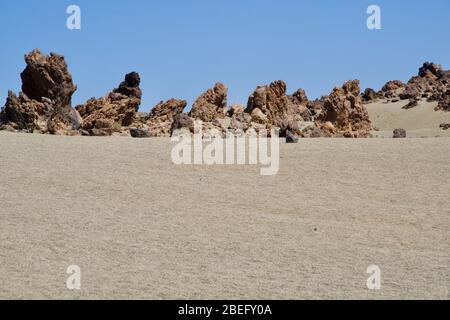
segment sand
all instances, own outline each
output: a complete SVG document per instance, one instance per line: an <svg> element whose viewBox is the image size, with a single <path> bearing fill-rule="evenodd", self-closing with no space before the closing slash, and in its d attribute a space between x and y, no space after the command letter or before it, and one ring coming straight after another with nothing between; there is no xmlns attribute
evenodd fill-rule
<svg viewBox="0 0 450 320"><path fill-rule="evenodd" d="M277 176L261 177L257 166L174 166L170 159L170 140L154 139L64 137L0 133L0 299L116 299L385 299L448 299L450 286L450 138L416 139L309 139L294 145L281 144L280 172ZM69 265L79 265L82 272L80 292L66 289L66 270ZM366 269L371 265L378 265L382 272L382 289L375 291L368 290Z"/></svg>
<svg viewBox="0 0 450 320"><path fill-rule="evenodd" d="M450 112L440 111L435 111L438 102L429 103L423 100L415 107L407 110L402 108L408 104L409 100L405 100L394 103L389 103L381 100L367 105L370 117L374 125L379 130L373 132L374 137L387 138L392 138L394 129L401 128L407 130L407 136L415 138L430 137L450 137L450 130L444 130L440 129L440 125L444 123L450 123Z"/></svg>

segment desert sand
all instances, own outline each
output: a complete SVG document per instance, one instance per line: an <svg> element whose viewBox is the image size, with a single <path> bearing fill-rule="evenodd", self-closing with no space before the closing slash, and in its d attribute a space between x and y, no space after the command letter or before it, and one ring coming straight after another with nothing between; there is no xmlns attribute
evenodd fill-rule
<svg viewBox="0 0 450 320"><path fill-rule="evenodd" d="M260 177L258 166L175 166L170 159L171 141L162 138L137 140L113 137L70 137L0 133L0 298L63 299L304 299L383 299L448 299L450 286L450 138L414 139L305 139L294 145L282 144L279 175ZM66 288L66 267L75 264L82 270L81 291L71 291ZM371 265L378 265L382 272L382 289L377 291L368 290L366 269Z"/></svg>
<svg viewBox="0 0 450 320"><path fill-rule="evenodd" d="M382 100L366 105L373 125L379 130L372 133L374 137L388 138L392 138L393 129L401 128L406 129L408 137L416 138L431 137L450 137L450 130L444 130L440 129L440 125L444 123L450 123L450 112L442 111L435 111L438 102L427 102L424 98L416 107L409 109L402 108L409 102L404 100L388 104L386 100Z"/></svg>

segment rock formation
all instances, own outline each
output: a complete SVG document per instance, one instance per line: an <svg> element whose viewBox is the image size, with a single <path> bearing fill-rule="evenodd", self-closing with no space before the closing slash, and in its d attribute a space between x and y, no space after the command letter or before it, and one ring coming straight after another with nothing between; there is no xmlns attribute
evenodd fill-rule
<svg viewBox="0 0 450 320"><path fill-rule="evenodd" d="M175 118L183 113L183 111L187 105L187 102L184 100L171 99L165 102L162 101L151 110L146 122L149 129L150 136L158 137L167 136L171 136L172 128Z"/></svg>
<svg viewBox="0 0 450 320"><path fill-rule="evenodd" d="M411 108L417 105L420 100L425 99L429 102L437 101L438 103L436 110L450 111L449 97L450 93L450 71L442 69L440 65L426 61L419 70L418 75L413 77L405 84L398 80L390 81L386 84L378 94L379 96L390 99L392 101L409 100L408 104L405 107L405 109Z"/></svg>
<svg viewBox="0 0 450 320"><path fill-rule="evenodd" d="M329 122L334 126L337 131L342 133L345 137L367 137L372 129L372 127L366 107L362 102L359 85L359 79L346 82L342 87L336 87L330 95L324 100L324 112L319 120L323 123Z"/></svg>
<svg viewBox="0 0 450 320"><path fill-rule="evenodd" d="M135 115L139 108L142 93L140 87L140 78L138 73L133 72L126 75L124 80L120 86L102 98L92 98L85 104L77 106L76 108L83 120L82 128L91 135L98 136L112 135L115 132L121 132L122 127L127 127L133 123Z"/></svg>
<svg viewBox="0 0 450 320"><path fill-rule="evenodd" d="M71 106L71 99L73 94L76 90L76 86L74 85L63 56L53 53L49 55L43 55L37 48L25 56L26 68L21 74L22 84L22 91L17 97L11 90L8 94L8 97L5 105L0 114L0 124L18 130L29 132L36 132L56 134L66 134L70 135L75 134L81 124L81 120L78 114Z"/></svg>
<svg viewBox="0 0 450 320"><path fill-rule="evenodd" d="M253 128L256 132L260 132L264 128L269 135L271 129L279 129L279 133L282 138L288 135L303 136L303 132L300 128L306 122L311 121L315 113L311 111L308 107L309 102L304 90L300 89L295 92L291 95L287 95L286 82L278 80L273 82L269 85L263 86L258 86L248 99L247 107L244 114L249 114L251 117L251 123L243 127ZM240 119L236 119L238 123L245 123L243 115Z"/></svg>
<svg viewBox="0 0 450 320"><path fill-rule="evenodd" d="M228 89L225 85L221 83L217 83L213 88L209 89L204 93L195 101L189 114L189 116L197 120L200 120L204 122L211 122L215 119L220 118L224 118L227 107L227 99Z"/></svg>

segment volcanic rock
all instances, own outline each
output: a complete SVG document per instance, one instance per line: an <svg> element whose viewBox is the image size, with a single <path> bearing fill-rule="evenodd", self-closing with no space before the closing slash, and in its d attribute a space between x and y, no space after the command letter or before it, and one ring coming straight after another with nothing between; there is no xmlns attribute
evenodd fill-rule
<svg viewBox="0 0 450 320"><path fill-rule="evenodd" d="M345 131L356 137L367 137L372 127L369 115L360 95L359 80L347 81L342 87L336 87L330 95L325 99L323 116L319 120L323 123L330 122L335 127L337 131Z"/></svg>
<svg viewBox="0 0 450 320"><path fill-rule="evenodd" d="M17 130L21 130L27 132L33 132L37 131L41 133L62 134L74 135L73 131L78 129L80 125L80 118L77 112L71 106L71 98L77 87L74 85L63 56L52 53L49 55L43 55L37 48L30 53L25 55L26 69L21 73L22 85L22 90L17 97L11 90L8 94L8 97L5 105L0 114L0 124L7 125Z"/></svg>
<svg viewBox="0 0 450 320"><path fill-rule="evenodd" d="M362 97L364 101L368 102L371 101L376 100L378 96L376 92L371 88L366 88L364 92Z"/></svg>
<svg viewBox="0 0 450 320"><path fill-rule="evenodd" d="M290 99L286 94L286 83L283 81L276 81L267 86L258 86L249 98L245 112L251 114L253 113L254 109L259 109L267 118L267 128L287 126L282 122L286 122L289 125L296 121L307 120L302 118L301 113L306 111L307 98L302 91L297 91Z"/></svg>
<svg viewBox="0 0 450 320"><path fill-rule="evenodd" d="M141 102L141 89L139 88L140 80L139 76L135 71L126 75L125 80L120 85L120 86L102 98L92 98L85 104L77 106L76 108L83 120L82 129L92 132L93 135L97 135L99 131L91 131L93 128L98 129L97 122L104 123L102 122L107 121L118 127L131 125ZM101 135L105 134L103 131Z"/></svg>
<svg viewBox="0 0 450 320"><path fill-rule="evenodd" d="M407 134L405 129L399 128L401 129L395 129L393 134L393 138L406 138Z"/></svg>
<svg viewBox="0 0 450 320"><path fill-rule="evenodd" d="M187 104L188 103L184 100L171 99L165 102L162 101L152 109L146 121L146 125L149 127L150 135L156 137L170 136L171 134L174 118L182 114Z"/></svg>
<svg viewBox="0 0 450 320"><path fill-rule="evenodd" d="M299 142L299 138L293 133L289 131L288 133L287 131L286 138L286 143L297 143Z"/></svg>
<svg viewBox="0 0 450 320"><path fill-rule="evenodd" d="M225 85L221 83L217 83L212 89L209 89L204 93L195 101L191 110L189 116L197 120L200 120L204 122L210 122L217 118L224 118L227 107L227 97L228 89Z"/></svg>

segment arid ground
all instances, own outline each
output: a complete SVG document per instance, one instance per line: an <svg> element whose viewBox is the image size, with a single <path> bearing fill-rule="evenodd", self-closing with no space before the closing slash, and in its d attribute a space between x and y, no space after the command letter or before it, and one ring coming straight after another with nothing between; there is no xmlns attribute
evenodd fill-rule
<svg viewBox="0 0 450 320"><path fill-rule="evenodd" d="M262 177L257 166L175 166L170 159L171 144L168 139L134 139L113 137L70 137L3 133L0 140L0 298L65 299L123 298L128 299L276 299L323 298L336 299L427 298L449 299L450 284L450 138L404 139L305 139L294 145L281 144L280 172L276 176ZM80 265L82 273L81 291L70 291L66 287L68 265ZM382 272L382 289L377 291L368 291L366 269L371 265L378 265Z"/></svg>

